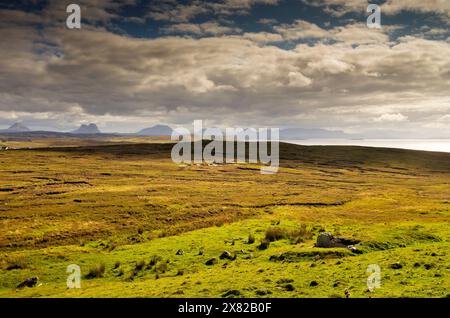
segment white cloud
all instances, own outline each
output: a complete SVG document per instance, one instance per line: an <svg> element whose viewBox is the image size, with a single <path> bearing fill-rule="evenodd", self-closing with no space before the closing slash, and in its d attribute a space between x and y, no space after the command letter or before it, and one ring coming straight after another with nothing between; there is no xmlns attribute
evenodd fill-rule
<svg viewBox="0 0 450 318"><path fill-rule="evenodd" d="M324 7L324 11L335 16L339 17L347 13L352 12L358 12L365 13L367 7L369 2L368 0L300 0L304 3L313 6L320 7Z"/></svg>
<svg viewBox="0 0 450 318"><path fill-rule="evenodd" d="M280 35L275 33L261 32L247 32L242 35L244 39L245 38L255 42L265 44L263 43L268 43L279 42L283 41L283 37Z"/></svg>
<svg viewBox="0 0 450 318"><path fill-rule="evenodd" d="M203 14L212 14L222 16L228 16L233 14L242 15L248 14L251 8L256 5L274 5L278 4L279 0L222 0L217 2L207 1L192 1L186 4L182 4L172 0L162 0L151 5L150 11L147 13L147 17L156 20L160 20L176 22L187 22L196 17Z"/></svg>
<svg viewBox="0 0 450 318"><path fill-rule="evenodd" d="M445 114L447 115L444 115L438 119L439 122L450 123L450 114Z"/></svg>
<svg viewBox="0 0 450 318"><path fill-rule="evenodd" d="M408 120L408 118L400 113L387 113L389 114L384 114L374 119L375 122L403 122Z"/></svg>
<svg viewBox="0 0 450 318"><path fill-rule="evenodd" d="M352 24L342 27L337 27L331 30L332 38L338 41L341 41L350 44L366 44L387 43L389 40L389 36L385 33L389 29L370 29L364 24Z"/></svg>
<svg viewBox="0 0 450 318"><path fill-rule="evenodd" d="M294 23L289 25L285 24L274 27L274 30L281 35L282 35L285 40L291 40L306 39L310 38L315 39L328 39L346 43L349 44L363 44L386 43L389 41L388 33L397 28L396 26L385 27L384 29L370 29L365 24L359 23L355 23L344 26L340 26L327 30L307 21L297 20Z"/></svg>
<svg viewBox="0 0 450 318"><path fill-rule="evenodd" d="M439 13L443 14L450 15L450 2L446 0L429 0L425 1L419 0L387 0L382 6L382 12L389 14L395 14L405 10L423 12L428 12Z"/></svg>
<svg viewBox="0 0 450 318"><path fill-rule="evenodd" d="M284 24L273 27L275 31L283 36L284 39L288 40L292 40L310 38L325 38L330 36L329 32L312 23L302 20L296 20L293 24L287 25L289 24Z"/></svg>
<svg viewBox="0 0 450 318"><path fill-rule="evenodd" d="M434 13L443 15L445 17L450 17L450 1L446 0L388 0L380 6L382 14L394 15L404 11L408 11L428 13ZM351 12L366 13L366 9L369 3L373 1L365 0L301 0L306 4L318 7L323 7L324 11L339 17Z"/></svg>
<svg viewBox="0 0 450 318"><path fill-rule="evenodd" d="M172 24L161 29L162 32L167 33L174 33L204 35L219 35L229 33L237 33L243 31L240 29L235 27L225 26L220 24L216 22L210 21L212 22L207 22L199 24L187 23Z"/></svg>
<svg viewBox="0 0 450 318"><path fill-rule="evenodd" d="M266 25L273 25L277 23L277 20L275 19L265 18L263 18L258 20L258 23Z"/></svg>
<svg viewBox="0 0 450 318"><path fill-rule="evenodd" d="M309 86L312 82L313 81L309 78L308 78L301 73L299 72L289 72L288 75L289 83L288 85L292 87L305 87Z"/></svg>

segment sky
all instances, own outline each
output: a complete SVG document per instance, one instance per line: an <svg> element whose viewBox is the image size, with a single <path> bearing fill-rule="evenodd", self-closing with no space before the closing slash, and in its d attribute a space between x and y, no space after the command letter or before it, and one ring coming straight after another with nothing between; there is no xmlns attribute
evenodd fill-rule
<svg viewBox="0 0 450 318"><path fill-rule="evenodd" d="M336 130L373 137L450 138L450 0L218 0L210 1L70 0L32 0L0 1L0 129L20 121L33 129L69 131L82 124L96 123L103 132L133 132L157 124L191 128L193 120L202 120L209 127L297 127ZM66 6L76 2L81 8L81 29L67 29ZM379 4L381 11L381 29L368 28L366 21L369 14L366 10L369 3Z"/></svg>

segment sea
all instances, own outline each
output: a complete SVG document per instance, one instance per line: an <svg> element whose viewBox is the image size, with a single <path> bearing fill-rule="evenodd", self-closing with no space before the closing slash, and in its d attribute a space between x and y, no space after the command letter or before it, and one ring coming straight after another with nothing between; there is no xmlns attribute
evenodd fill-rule
<svg viewBox="0 0 450 318"><path fill-rule="evenodd" d="M373 147L405 149L440 152L445 152L450 153L450 139L306 139L302 140L283 140L286 142L301 145L335 145L358 146Z"/></svg>

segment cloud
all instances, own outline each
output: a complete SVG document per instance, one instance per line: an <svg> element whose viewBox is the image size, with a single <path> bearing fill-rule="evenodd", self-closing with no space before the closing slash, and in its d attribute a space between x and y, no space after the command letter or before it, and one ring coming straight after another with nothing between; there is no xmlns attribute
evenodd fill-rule
<svg viewBox="0 0 450 318"><path fill-rule="evenodd" d="M383 13L390 14L396 14L402 11L412 11L423 12L428 13L429 12L447 15L450 16L450 2L446 0L429 0L425 1L417 0L387 0L381 7Z"/></svg>
<svg viewBox="0 0 450 318"><path fill-rule="evenodd" d="M218 16L240 15L244 15L248 14L251 8L257 5L275 5L279 3L279 0L222 0L217 2L207 1L191 1L187 4L182 4L172 0L161 0L151 6L146 16L154 20L161 21L184 22L188 22L192 19L200 15L210 14Z"/></svg>
<svg viewBox="0 0 450 318"><path fill-rule="evenodd" d="M258 20L258 23L265 25L272 25L277 24L277 20L275 19L265 18L263 18Z"/></svg>
<svg viewBox="0 0 450 318"><path fill-rule="evenodd" d="M68 15L66 9L69 3L57 0L48 0L47 5L40 11L35 13L11 9L4 9L0 10L0 24L9 27L22 25L27 25L56 26L64 25ZM91 25L96 24L108 25L114 20L138 22L140 23L144 22L142 18L130 16L126 17L121 16L118 12L125 6L135 5L137 0L117 0L113 1L107 0L77 0L76 2L80 7L81 11L82 23Z"/></svg>
<svg viewBox="0 0 450 318"><path fill-rule="evenodd" d="M369 2L368 0L300 0L304 3L310 6L319 7L323 7L325 12L339 17L351 12L358 12L365 13Z"/></svg>
<svg viewBox="0 0 450 318"><path fill-rule="evenodd" d="M284 39L288 40L292 40L310 38L325 38L330 36L329 32L312 23L302 20L297 20L292 24L284 24L273 27L275 31L283 36Z"/></svg>
<svg viewBox="0 0 450 318"><path fill-rule="evenodd" d="M267 43L280 42L284 40L282 36L278 34L274 33L262 32L247 32L242 35L243 38L248 39L255 42L264 44Z"/></svg>
<svg viewBox="0 0 450 318"><path fill-rule="evenodd" d="M427 35L442 35L450 33L450 31L449 29L439 28L433 28L428 30L424 33Z"/></svg>
<svg viewBox="0 0 450 318"><path fill-rule="evenodd" d="M174 24L161 28L160 31L164 33L186 34L186 33L190 34L203 35L218 35L230 33L238 33L242 31L242 30L236 27L225 26L213 21L207 22L199 24L187 23L182 23Z"/></svg>
<svg viewBox="0 0 450 318"><path fill-rule="evenodd" d="M401 38L397 44L375 42L353 47L346 42L318 43L314 46L300 44L292 51L273 46L262 46L256 42L254 34L213 37L197 39L176 37L152 39L135 39L110 33L104 30L84 29L78 32L56 28L47 30L45 37L29 28L0 29L0 37L16 39L0 51L0 71L9 80L0 82L0 110L35 113L72 113L75 106L81 110L75 118L86 118L90 116L141 117L157 114L162 121L176 123L187 122L193 118L204 118L223 123L230 122L245 124L301 125L302 121L291 122L295 118L317 116L316 124L324 126L336 125L336 119L344 127L356 122L375 123L366 114L366 109L373 108L394 115L402 108L417 104L418 109L401 111L412 122L419 120L418 113L426 114L434 111L429 105L437 105L438 98L443 98L450 84L450 44L442 41L432 41L409 36ZM449 112L450 104L443 102L440 109ZM343 29L335 34L346 34ZM344 106L350 110L343 114Z"/></svg>
<svg viewBox="0 0 450 318"><path fill-rule="evenodd" d="M330 31L332 38L337 41L341 41L350 44L365 44L388 43L389 41L389 37L387 33L390 29L385 27L384 29L369 29L365 24L359 23L355 23L341 27L337 27Z"/></svg>
<svg viewBox="0 0 450 318"><path fill-rule="evenodd" d="M449 124L450 122L450 114L447 114L443 116L438 119L439 122L441 122Z"/></svg>
<svg viewBox="0 0 450 318"><path fill-rule="evenodd" d="M274 30L282 36L286 40L311 39L327 39L342 42L349 44L362 44L385 43L389 42L389 37L387 33L395 29L397 26L389 26L382 29L371 29L362 23L354 23L336 27L328 30L321 28L315 24L302 20L297 20L293 23L274 26Z"/></svg>
<svg viewBox="0 0 450 318"><path fill-rule="evenodd" d="M291 87L295 87L299 88L306 87L310 85L311 85L312 81L311 79L303 75L301 72L298 71L288 72L288 85Z"/></svg>
<svg viewBox="0 0 450 318"><path fill-rule="evenodd" d="M375 122L403 122L408 120L408 117L403 115L400 113L387 113L389 114L384 114L374 119Z"/></svg>
<svg viewBox="0 0 450 318"><path fill-rule="evenodd" d="M429 0L425 1L421 0L388 0L380 5L382 14L394 15L404 11L441 14L450 18L450 2L446 0ZM339 17L352 12L366 13L367 5L373 1L363 0L302 0L302 2L310 6L320 7L324 8L324 11Z"/></svg>
<svg viewBox="0 0 450 318"><path fill-rule="evenodd" d="M232 25L213 21L200 23L186 22L163 24L166 32L155 38L134 38L113 33L102 27L87 25L80 30L68 30L52 22L46 23L44 32L34 26L47 20L51 14L39 15L12 10L0 10L0 38L10 40L0 48L0 74L5 80L0 81L0 125L7 119L32 121L37 125L57 126L69 130L82 121L102 122L105 131L116 131L120 127L144 127L146 122L153 123L162 122L178 125L190 124L194 119L203 119L217 125L244 126L293 126L318 127L360 131L385 125L398 125L398 129L416 129L429 127L450 112L448 89L450 85L450 43L444 40L408 35L391 40L389 36L394 27L386 27L381 30L368 29L363 23L352 23L326 29L310 22L299 20L264 28L273 32L261 32L238 29ZM92 21L103 19L108 23L124 17L116 17L117 9L105 9L106 13L95 14ZM233 3L228 2L228 8L240 8L244 10L255 5L251 0ZM450 132L450 128L441 122L440 133ZM97 2L99 8L106 8L104 2ZM297 41L312 38L316 41ZM178 2L172 2L171 6L178 6ZM25 17L29 19L28 23L22 22ZM289 41L289 49L283 41Z"/></svg>

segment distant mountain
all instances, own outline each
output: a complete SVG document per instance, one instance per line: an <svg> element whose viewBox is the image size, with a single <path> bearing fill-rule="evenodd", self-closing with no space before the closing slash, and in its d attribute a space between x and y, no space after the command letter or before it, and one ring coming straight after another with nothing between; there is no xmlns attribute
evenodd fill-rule
<svg viewBox="0 0 450 318"><path fill-rule="evenodd" d="M101 133L96 124L90 123L92 124L87 125L83 124L77 129L71 132L73 134L99 134Z"/></svg>
<svg viewBox="0 0 450 318"><path fill-rule="evenodd" d="M148 128L146 128L138 132L137 134L141 136L171 136L173 130L169 126L163 125L158 125Z"/></svg>
<svg viewBox="0 0 450 318"><path fill-rule="evenodd" d="M354 136L347 134L342 131L337 131L321 129L316 129L294 128L288 128L280 130L280 139L301 139L330 138L328 139L335 138L350 138Z"/></svg>
<svg viewBox="0 0 450 318"><path fill-rule="evenodd" d="M1 130L0 131L0 132L5 133L15 133L26 132L30 132L30 129L24 125L20 123L15 123L7 129Z"/></svg>

